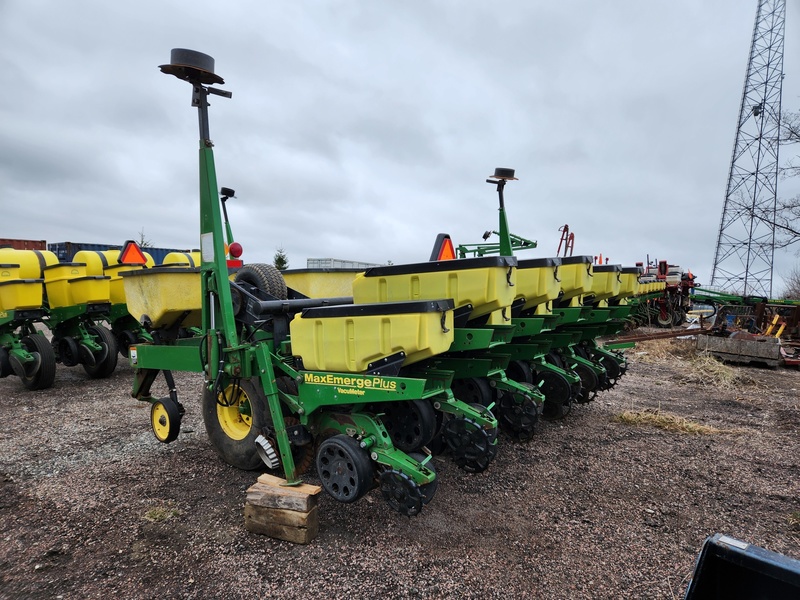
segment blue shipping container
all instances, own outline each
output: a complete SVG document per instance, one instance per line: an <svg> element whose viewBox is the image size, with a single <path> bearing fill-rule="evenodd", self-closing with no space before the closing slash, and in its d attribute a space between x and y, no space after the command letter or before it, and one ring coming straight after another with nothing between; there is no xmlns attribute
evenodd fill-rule
<svg viewBox="0 0 800 600"><path fill-rule="evenodd" d="M55 254L60 262L71 262L76 253L83 250L89 251L118 250L122 249L122 245L87 243L65 242L60 242L56 243L47 243L47 249ZM156 265L162 264L164 258L171 252L189 252L190 250L184 249L162 248L145 247L143 250L152 256Z"/></svg>

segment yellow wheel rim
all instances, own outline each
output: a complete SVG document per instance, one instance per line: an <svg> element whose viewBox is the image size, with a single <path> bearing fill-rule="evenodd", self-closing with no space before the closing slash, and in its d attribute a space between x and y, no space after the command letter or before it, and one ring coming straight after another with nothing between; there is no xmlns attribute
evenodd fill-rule
<svg viewBox="0 0 800 600"><path fill-rule="evenodd" d="M219 396L217 404L217 418L223 432L230 438L236 440L242 440L249 434L252 425L251 406L250 400L246 392L239 387L229 386Z"/></svg>
<svg viewBox="0 0 800 600"><path fill-rule="evenodd" d="M169 437L170 431L170 418L165 406L160 402L155 402L151 411L151 423L153 431L158 440L163 442Z"/></svg>

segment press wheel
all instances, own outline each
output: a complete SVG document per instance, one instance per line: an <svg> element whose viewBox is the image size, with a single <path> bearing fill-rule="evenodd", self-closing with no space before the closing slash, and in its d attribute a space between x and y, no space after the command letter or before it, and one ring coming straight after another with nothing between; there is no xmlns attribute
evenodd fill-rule
<svg viewBox="0 0 800 600"><path fill-rule="evenodd" d="M357 441L353 438L343 434L337 434L321 442L318 449L316 462L318 472L323 488L336 500L343 503L350 503L359 499L371 489L374 477L374 468L369 455L366 450L362 449Z"/></svg>
<svg viewBox="0 0 800 600"><path fill-rule="evenodd" d="M425 502L419 486L405 474L396 470L386 470L380 476L380 485L381 493L391 508L396 511L405 516L414 516L420 513Z"/></svg>

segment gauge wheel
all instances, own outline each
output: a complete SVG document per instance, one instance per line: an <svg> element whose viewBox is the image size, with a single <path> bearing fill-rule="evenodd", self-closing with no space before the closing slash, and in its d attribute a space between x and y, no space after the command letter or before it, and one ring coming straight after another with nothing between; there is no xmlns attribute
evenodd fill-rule
<svg viewBox="0 0 800 600"><path fill-rule="evenodd" d="M157 440L163 443L169 443L177 439L180 430L181 420L181 414L178 405L170 397L166 397L153 401L151 405L150 418L152 430Z"/></svg>
<svg viewBox="0 0 800 600"><path fill-rule="evenodd" d="M96 342L104 349L102 353L98 354L93 365L85 363L82 366L91 379L103 379L109 377L114 371L116 367L118 358L118 348L117 341L112 332L102 326L94 325L87 328L88 332L96 338Z"/></svg>
<svg viewBox="0 0 800 600"><path fill-rule="evenodd" d="M486 378L478 377L473 378L457 379L452 382L451 389L454 396L458 399L469 404L474 403L480 404L484 406L488 406L493 402L494 398L493 392Z"/></svg>
<svg viewBox="0 0 800 600"><path fill-rule="evenodd" d="M20 341L23 347L29 352L34 355L38 354L38 365L29 372L23 373L20 377L24 386L30 390L38 390L50 388L54 383L56 371L56 361L54 352L51 344L42 334L35 334L24 337Z"/></svg>

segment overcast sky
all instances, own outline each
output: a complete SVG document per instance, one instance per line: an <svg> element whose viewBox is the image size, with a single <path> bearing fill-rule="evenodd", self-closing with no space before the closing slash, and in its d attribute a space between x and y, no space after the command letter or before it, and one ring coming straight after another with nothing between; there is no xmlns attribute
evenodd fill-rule
<svg viewBox="0 0 800 600"><path fill-rule="evenodd" d="M753 0L510 1L212 1L140 0L136 2L0 0L0 64L4 85L0 98L0 237L117 244L143 233L156 247L198 247L199 232L197 189L197 118L189 85L159 72L175 46L210 53L233 99L212 98L210 117L219 184L237 190L228 207L236 239L244 245L246 262L271 262L277 248L285 248L291 269L305 267L307 257L402 263L427 260L437 232L449 232L457 243L478 243L484 230L497 228L497 193L483 181L498 167L516 168L518 179L505 189L511 231L540 244L523 256L554 256L564 223L576 234L575 254L600 254L628 266L649 256L690 268L702 283L709 283L757 2ZM787 2L783 109L800 110L800 4ZM798 257L785 251L776 257L776 292ZM780 196L799 193L800 181L780 183Z"/></svg>

